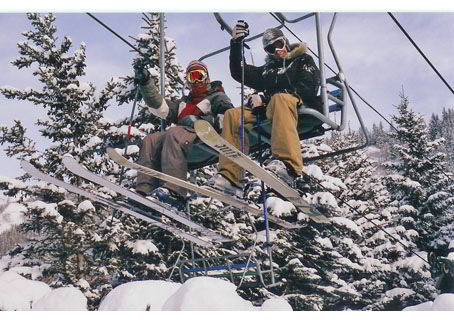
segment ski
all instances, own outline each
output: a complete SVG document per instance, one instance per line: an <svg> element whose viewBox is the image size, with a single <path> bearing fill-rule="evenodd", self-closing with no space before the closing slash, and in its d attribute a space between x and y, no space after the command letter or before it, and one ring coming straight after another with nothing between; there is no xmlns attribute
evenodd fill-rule
<svg viewBox="0 0 454 320"><path fill-rule="evenodd" d="M260 217L264 214L261 209L252 207L250 204L245 201L232 196L227 195L217 190L207 187L202 187L149 168L129 161L119 153L117 149L107 148L107 153L110 158L118 164L141 172L151 176L171 183L208 197L213 198L237 208L248 212L254 216ZM299 228L302 226L291 223L277 217L269 216L268 220L284 228L291 229Z"/></svg>
<svg viewBox="0 0 454 320"><path fill-rule="evenodd" d="M227 238L209 229L197 224L190 220L189 216L184 213L180 212L172 206L163 203L155 199L144 197L136 193L114 183L86 169L70 155L65 155L62 160L63 164L68 170L77 175L90 181L108 188L128 198L162 214L189 227L198 232L202 235L212 239L212 240L220 242L230 242L232 239Z"/></svg>
<svg viewBox="0 0 454 320"><path fill-rule="evenodd" d="M317 210L301 197L297 190L293 189L286 183L260 166L246 155L239 151L236 147L229 143L217 133L210 123L204 120L199 120L195 122L194 127L199 138L206 144L223 155L227 157L240 166L258 178L289 201L294 204L296 208L306 214L310 218L316 222L321 223L330 223L330 219L317 211Z"/></svg>
<svg viewBox="0 0 454 320"><path fill-rule="evenodd" d="M145 221L152 225L163 229L170 232L175 235L204 247L216 247L216 245L187 233L176 227L169 225L158 220L147 212L125 203L119 203L112 200L106 199L100 196L62 181L42 172L26 160L21 160L21 166L24 171L41 180L63 188L68 191L82 196L91 200L107 206L113 209L121 211L124 213Z"/></svg>

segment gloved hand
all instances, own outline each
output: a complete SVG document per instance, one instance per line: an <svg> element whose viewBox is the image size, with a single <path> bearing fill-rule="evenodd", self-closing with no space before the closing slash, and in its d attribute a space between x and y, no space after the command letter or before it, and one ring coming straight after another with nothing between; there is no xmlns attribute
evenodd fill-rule
<svg viewBox="0 0 454 320"><path fill-rule="evenodd" d="M136 68L134 69L135 73L134 82L137 84L143 85L144 84L150 79L150 72L145 68Z"/></svg>
<svg viewBox="0 0 454 320"><path fill-rule="evenodd" d="M257 93L249 96L247 105L252 108L252 112L254 115L261 114L265 114L266 110L266 106L264 102L264 96L261 94Z"/></svg>
<svg viewBox="0 0 454 320"><path fill-rule="evenodd" d="M248 23L242 20L238 20L237 24L236 25L232 31L232 38L237 41L239 41L243 39L249 35Z"/></svg>
<svg viewBox="0 0 454 320"><path fill-rule="evenodd" d="M194 128L194 124L198 119L199 121L198 117L197 117L193 115L189 115L184 118L182 122L178 123L181 125L189 127Z"/></svg>

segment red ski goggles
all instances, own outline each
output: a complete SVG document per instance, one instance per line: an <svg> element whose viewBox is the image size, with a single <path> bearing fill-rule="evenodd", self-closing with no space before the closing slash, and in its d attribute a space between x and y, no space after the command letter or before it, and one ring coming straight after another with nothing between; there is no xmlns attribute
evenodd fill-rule
<svg viewBox="0 0 454 320"><path fill-rule="evenodd" d="M285 45L285 40L283 37L279 37L272 43L264 48L265 51L270 54L275 54L276 51L284 49Z"/></svg>
<svg viewBox="0 0 454 320"><path fill-rule="evenodd" d="M202 70L192 70L187 73L187 81L190 83L201 82L205 80L208 76L208 74L206 71Z"/></svg>

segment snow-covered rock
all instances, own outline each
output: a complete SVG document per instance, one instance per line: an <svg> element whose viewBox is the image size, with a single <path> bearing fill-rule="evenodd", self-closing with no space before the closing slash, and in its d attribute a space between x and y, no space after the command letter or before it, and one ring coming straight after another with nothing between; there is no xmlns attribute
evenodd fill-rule
<svg viewBox="0 0 454 320"><path fill-rule="evenodd" d="M242 298L237 294L235 285L227 281L208 277L198 277L187 280L167 301L162 308L163 311L247 311L251 311L256 309L251 302Z"/></svg>
<svg viewBox="0 0 454 320"><path fill-rule="evenodd" d="M293 311L292 307L291 306L285 299L279 298L273 298L266 300L262 305L260 310L263 311Z"/></svg>
<svg viewBox="0 0 454 320"><path fill-rule="evenodd" d="M87 299L82 292L78 289L74 287L62 287L53 290L46 294L32 305L32 311L87 311Z"/></svg>
<svg viewBox="0 0 454 320"><path fill-rule="evenodd" d="M432 303L431 301L427 302L417 305L404 308L403 311L454 311L454 294L450 293L445 293L447 294L443 294L439 295Z"/></svg>
<svg viewBox="0 0 454 320"><path fill-rule="evenodd" d="M148 310L155 311L160 311L162 307L169 297L175 293L182 285L180 283L168 282L160 280L149 280L145 281L137 281L123 284L113 289L102 301L98 310L103 311L144 311Z"/></svg>
<svg viewBox="0 0 454 320"><path fill-rule="evenodd" d="M0 310L7 311L26 311L31 309L34 302L38 301L42 297L50 292L51 288L45 283L37 281L29 280L12 271L8 271L0 274Z"/></svg>

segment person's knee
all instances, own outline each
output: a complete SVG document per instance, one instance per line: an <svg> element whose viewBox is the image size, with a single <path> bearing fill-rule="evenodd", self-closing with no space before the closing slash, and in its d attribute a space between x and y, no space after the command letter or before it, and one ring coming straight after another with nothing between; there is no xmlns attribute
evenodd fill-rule
<svg viewBox="0 0 454 320"><path fill-rule="evenodd" d="M142 143L144 145L152 145L154 140L153 134L150 134L143 138Z"/></svg>
<svg viewBox="0 0 454 320"><path fill-rule="evenodd" d="M182 136L182 132L179 130L174 129L177 127L173 127L166 131L165 137L165 141L168 143L170 141L175 142L179 142L179 141Z"/></svg>

